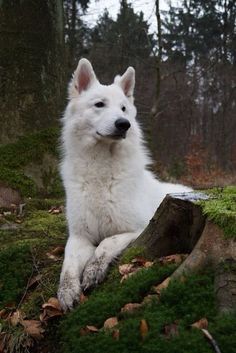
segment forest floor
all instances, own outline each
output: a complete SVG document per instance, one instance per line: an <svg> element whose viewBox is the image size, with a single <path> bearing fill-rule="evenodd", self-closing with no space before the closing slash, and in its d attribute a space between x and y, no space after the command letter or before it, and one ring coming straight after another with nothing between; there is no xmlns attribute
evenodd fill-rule
<svg viewBox="0 0 236 353"><path fill-rule="evenodd" d="M63 199L28 199L20 215L14 209L1 212L0 227L1 246L0 257L0 352L83 353L109 352L114 353L136 352L185 353L214 352L214 348L206 338L202 329L207 329L216 341L223 353L235 353L236 341L236 313L219 315L214 290L214 274L211 268L207 268L204 272L171 282L168 287L161 290L159 286L166 278L170 276L186 255L165 257L152 262L142 257L141 249L131 249L110 270L107 280L96 289L80 297L82 303L71 312L63 314L56 299L56 295L67 232L64 211ZM229 188L226 193L234 194L235 203L236 188ZM214 218L212 205L209 210ZM197 328L191 325L197 322Z"/></svg>

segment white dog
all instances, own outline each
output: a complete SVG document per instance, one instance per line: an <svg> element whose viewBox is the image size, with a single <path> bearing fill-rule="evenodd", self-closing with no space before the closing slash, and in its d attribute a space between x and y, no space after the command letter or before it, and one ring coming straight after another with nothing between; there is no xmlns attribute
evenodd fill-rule
<svg viewBox="0 0 236 353"><path fill-rule="evenodd" d="M191 191L185 186L159 182L147 168L150 163L147 151L143 144L141 130L135 118L137 110L133 104L133 94L135 82L135 70L130 66L123 75L116 77L112 85L106 86L99 83L89 61L81 58L69 87L69 102L64 115L63 122L64 126L62 136L64 156L61 167L61 172L66 192L67 201L66 205L69 230L69 236L65 251L65 257L61 274L58 295L59 300L64 310L72 308L74 302L79 301L81 288L86 289L95 285L104 279L109 265L128 245L131 241L135 240L147 225L161 202L167 193Z"/></svg>

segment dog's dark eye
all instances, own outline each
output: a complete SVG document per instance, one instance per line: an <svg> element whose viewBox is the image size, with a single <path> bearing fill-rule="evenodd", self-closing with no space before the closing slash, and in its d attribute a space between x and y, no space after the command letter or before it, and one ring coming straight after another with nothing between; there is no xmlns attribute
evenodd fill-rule
<svg viewBox="0 0 236 353"><path fill-rule="evenodd" d="M105 106L104 102L100 101L102 102L99 102L95 103L95 106L99 108L101 108Z"/></svg>
<svg viewBox="0 0 236 353"><path fill-rule="evenodd" d="M125 106L121 106L123 107L121 108L124 113L126 111L126 107Z"/></svg>

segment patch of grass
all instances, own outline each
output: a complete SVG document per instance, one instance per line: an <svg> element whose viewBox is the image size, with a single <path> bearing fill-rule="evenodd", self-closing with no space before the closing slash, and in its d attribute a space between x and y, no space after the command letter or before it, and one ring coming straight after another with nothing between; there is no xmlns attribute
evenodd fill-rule
<svg viewBox="0 0 236 353"><path fill-rule="evenodd" d="M206 191L212 197L208 200L204 201L200 201L199 203L202 207L203 211L208 217L211 220L223 229L226 237L236 238L236 186L230 186L223 188L216 188Z"/></svg>
<svg viewBox="0 0 236 353"><path fill-rule="evenodd" d="M66 353L100 352L119 353L134 352L157 353L212 353L212 348L199 330L190 328L190 324L206 316L210 324L209 329L219 344L224 353L234 353L236 334L235 328L236 322L236 315L222 317L217 315L217 309L214 297L214 278L213 273L189 276L184 283L176 281L171 282L168 288L163 291L159 302L155 301L147 304L131 314L120 314L121 307L128 302L139 302L143 296L149 289L152 284L160 282L173 271L173 267L156 267L144 270L136 274L120 285L118 278L109 278L107 282L92 293L87 302L83 304L67 315L61 324L59 331L61 342L61 352ZM117 316L119 320L118 328L120 332L119 341L112 338L112 330L107 332L102 329L104 321L111 316ZM85 336L80 336L80 328L87 325L95 325L101 330L97 333L92 333ZM175 323L178 325L178 334L168 338L165 332L165 326ZM149 328L147 336L143 340L140 333L140 323L142 319L146 320Z"/></svg>
<svg viewBox="0 0 236 353"><path fill-rule="evenodd" d="M65 215L63 214L53 215L44 210L38 210L31 213L30 211L30 213L24 222L24 228L26 231L30 229L30 231L37 232L37 231L42 232L46 235L49 236L53 237L53 236L57 237L60 235L64 235L66 232L66 224Z"/></svg>
<svg viewBox="0 0 236 353"><path fill-rule="evenodd" d="M30 244L26 243L14 245L10 246L12 247L5 248L0 251L0 264L1 262L0 271L0 307L1 307L8 303L17 303L25 287L27 280L32 272L32 258L30 248Z"/></svg>

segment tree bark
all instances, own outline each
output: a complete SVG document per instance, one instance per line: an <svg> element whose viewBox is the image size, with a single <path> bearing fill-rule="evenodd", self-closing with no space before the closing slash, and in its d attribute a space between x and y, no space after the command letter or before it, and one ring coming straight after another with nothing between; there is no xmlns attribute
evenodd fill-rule
<svg viewBox="0 0 236 353"><path fill-rule="evenodd" d="M61 112L64 94L64 73L63 50L64 43L63 24L63 9L62 0L39 1L35 0L2 0L0 4L0 93L1 100L0 105L1 126L0 137L0 143L13 141L17 136L43 128L55 125Z"/></svg>
<svg viewBox="0 0 236 353"><path fill-rule="evenodd" d="M163 256L180 253L189 253L189 255L171 276L171 280L180 278L193 272L198 272L209 266L215 271L215 290L219 306L219 310L224 312L235 310L236 306L236 241L232 238L226 238L222 229L211 221L204 215L200 206L196 204L197 200L205 199L208 197L201 193L189 193L185 194L175 194L167 195L153 217L148 226L136 241L132 243L131 247L143 247L145 257L153 260Z"/></svg>

